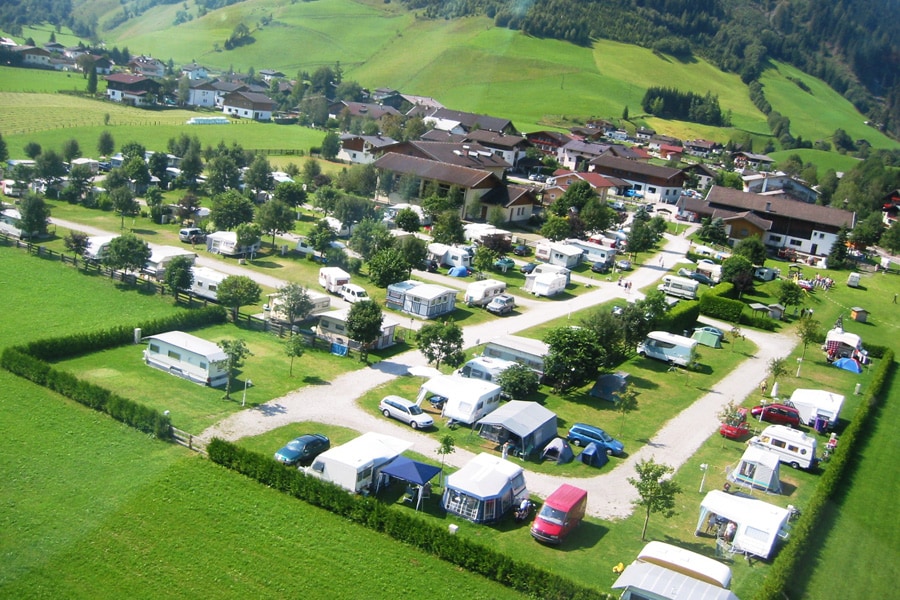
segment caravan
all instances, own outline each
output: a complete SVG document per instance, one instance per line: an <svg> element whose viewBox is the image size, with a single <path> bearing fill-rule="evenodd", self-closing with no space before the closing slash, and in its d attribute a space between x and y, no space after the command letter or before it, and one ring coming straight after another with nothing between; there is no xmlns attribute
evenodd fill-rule
<svg viewBox="0 0 900 600"><path fill-rule="evenodd" d="M662 284L658 285L657 289L668 295L683 298L689 300L693 300L697 299L698 295L699 282L687 278L672 276L664 276L662 279Z"/></svg>
<svg viewBox="0 0 900 600"><path fill-rule="evenodd" d="M380 433L368 432L340 446L335 447L319 455L310 466L303 469L308 475L328 481L353 493L362 493L370 489L383 468L403 452L411 447L412 443Z"/></svg>
<svg viewBox="0 0 900 600"><path fill-rule="evenodd" d="M464 377L478 379L490 382L495 380L501 373L510 367L518 364L512 361L481 356L472 359L465 363L456 373Z"/></svg>
<svg viewBox="0 0 900 600"><path fill-rule="evenodd" d="M484 279L486 280L476 281L468 285L465 294L465 301L468 306L478 306L483 307L490 303L493 298L505 292L507 285L505 282L493 279Z"/></svg>
<svg viewBox="0 0 900 600"><path fill-rule="evenodd" d="M474 424L477 420L495 410L500 405L501 388L496 384L481 380L452 376L441 375L430 379L421 386L416 402L420 406L426 397L437 396L444 398L442 416L455 422L470 425Z"/></svg>
<svg viewBox="0 0 900 600"><path fill-rule="evenodd" d="M827 421L826 428L833 429L838 421L845 396L823 390L801 389L796 389L790 397L790 405L797 409L802 423L815 427L817 419Z"/></svg>
<svg viewBox="0 0 900 600"><path fill-rule="evenodd" d="M690 338L662 331L655 331L649 333L644 341L638 345L636 351L642 357L650 357L680 366L687 366L693 362L694 354L698 341Z"/></svg>
<svg viewBox="0 0 900 600"><path fill-rule="evenodd" d="M761 434L750 439L749 444L764 448L778 455L780 461L787 464L796 469L804 469L809 470L815 467L817 461L816 454L817 442L815 438L802 432L783 425L770 425L763 430Z"/></svg>
<svg viewBox="0 0 900 600"><path fill-rule="evenodd" d="M539 376L543 377L545 356L549 353L549 347L545 342L531 338L511 335L506 335L491 341L484 347L483 356L512 361L525 365L537 372Z"/></svg>
<svg viewBox="0 0 900 600"><path fill-rule="evenodd" d="M351 278L350 274L338 267L322 267L319 271L318 280L319 284L329 292L335 294L339 294L343 286L349 283Z"/></svg>
<svg viewBox="0 0 900 600"><path fill-rule="evenodd" d="M523 289L537 296L551 297L564 291L567 284L567 275L561 273L541 272L537 268L530 273L526 274L526 281Z"/></svg>
<svg viewBox="0 0 900 600"><path fill-rule="evenodd" d="M191 269L193 276L193 282L191 287L191 291L194 295L211 300L217 300L217 288L228 275L207 267L198 267L196 266Z"/></svg>
<svg viewBox="0 0 900 600"><path fill-rule="evenodd" d="M440 265L451 267L471 267L474 250L469 247L450 246L445 244L437 243L430 243L427 248L428 253L427 258L435 261Z"/></svg>
<svg viewBox="0 0 900 600"><path fill-rule="evenodd" d="M101 262L106 255L111 241L120 236L116 235L107 235L103 236L92 236L87 239L87 243L84 252L84 259L88 261Z"/></svg>

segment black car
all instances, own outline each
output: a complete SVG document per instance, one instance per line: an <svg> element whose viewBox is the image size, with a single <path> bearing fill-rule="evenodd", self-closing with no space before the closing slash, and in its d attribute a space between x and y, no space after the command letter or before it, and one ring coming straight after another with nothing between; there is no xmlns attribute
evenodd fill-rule
<svg viewBox="0 0 900 600"><path fill-rule="evenodd" d="M512 251L514 255L519 256L528 256L531 254L531 250L529 246L525 244L519 244L514 247Z"/></svg>
<svg viewBox="0 0 900 600"><path fill-rule="evenodd" d="M528 263L520 267L520 272L524 274L531 274L538 265L538 263L531 262L533 263Z"/></svg>
<svg viewBox="0 0 900 600"><path fill-rule="evenodd" d="M433 273L437 273L439 265L436 260L430 259L425 259L422 263L421 269Z"/></svg>
<svg viewBox="0 0 900 600"><path fill-rule="evenodd" d="M591 271L595 273L604 274L608 273L610 271L610 267L608 263L599 261L595 262L591 265Z"/></svg>

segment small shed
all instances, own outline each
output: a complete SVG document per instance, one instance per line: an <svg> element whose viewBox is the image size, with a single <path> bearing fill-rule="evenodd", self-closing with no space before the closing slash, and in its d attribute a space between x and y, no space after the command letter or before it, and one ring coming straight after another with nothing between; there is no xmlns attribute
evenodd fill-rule
<svg viewBox="0 0 900 600"><path fill-rule="evenodd" d="M755 302L749 304L749 308L754 312L755 316L760 316L755 313L762 313L767 314L769 310L769 307L765 305L760 303Z"/></svg>
<svg viewBox="0 0 900 600"><path fill-rule="evenodd" d="M430 319L453 312L455 308L456 298L459 291L435 284L422 284L413 287L406 291L402 311L406 313Z"/></svg>
<svg viewBox="0 0 900 600"><path fill-rule="evenodd" d="M782 320L786 309L783 305L777 303L773 303L768 305L768 316L773 319L778 320Z"/></svg>
<svg viewBox="0 0 900 600"><path fill-rule="evenodd" d="M448 476L442 500L442 506L448 512L477 523L490 523L498 521L528 495L523 469L518 465L491 454L481 453L456 472Z"/></svg>
<svg viewBox="0 0 900 600"><path fill-rule="evenodd" d="M536 402L511 400L477 421L475 429L482 438L502 444L512 442L518 456L526 457L534 450L542 449L548 442L557 436L557 415Z"/></svg>
<svg viewBox="0 0 900 600"><path fill-rule="evenodd" d="M219 346L212 342L181 331L172 331L144 338L149 342L147 347L143 352L144 362L150 366L198 384L214 387L226 384L229 374L223 363L227 360L227 355Z"/></svg>
<svg viewBox="0 0 900 600"><path fill-rule="evenodd" d="M770 493L781 493L780 474L780 463L778 455L762 447L749 445L737 465L727 473L727 479L733 483L763 490Z"/></svg>
<svg viewBox="0 0 900 600"><path fill-rule="evenodd" d="M863 323L867 322L868 314L869 314L867 310L863 308L859 307L852 307L850 316L852 320Z"/></svg>
<svg viewBox="0 0 900 600"><path fill-rule="evenodd" d="M347 330L347 320L351 309L341 309L320 314L316 332L317 337L333 344L337 344L355 349L360 347L359 343L350 339ZM386 314L382 321L381 334L379 338L370 344L369 349L379 350L395 345L395 332L400 323Z"/></svg>

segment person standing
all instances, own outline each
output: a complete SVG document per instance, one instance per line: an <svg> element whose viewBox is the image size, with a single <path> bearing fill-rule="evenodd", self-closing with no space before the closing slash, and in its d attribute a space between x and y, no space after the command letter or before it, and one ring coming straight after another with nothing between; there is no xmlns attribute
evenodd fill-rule
<svg viewBox="0 0 900 600"><path fill-rule="evenodd" d="M760 390L762 395L765 396L766 393L768 388L767 384L767 380L764 379L760 384Z"/></svg>

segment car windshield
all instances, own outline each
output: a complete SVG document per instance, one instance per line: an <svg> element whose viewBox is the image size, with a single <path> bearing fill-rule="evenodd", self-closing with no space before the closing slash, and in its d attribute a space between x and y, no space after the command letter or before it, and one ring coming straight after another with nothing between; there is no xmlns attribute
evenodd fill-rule
<svg viewBox="0 0 900 600"><path fill-rule="evenodd" d="M598 430L597 436L604 442L609 443L613 441L613 438L604 431L600 430Z"/></svg>
<svg viewBox="0 0 900 600"><path fill-rule="evenodd" d="M564 521L566 513L562 511L545 504L539 514L541 519L555 524L562 525Z"/></svg>
<svg viewBox="0 0 900 600"><path fill-rule="evenodd" d="M412 405L408 407L408 410L411 415L418 415L423 414L423 411L420 406L416 405Z"/></svg>

